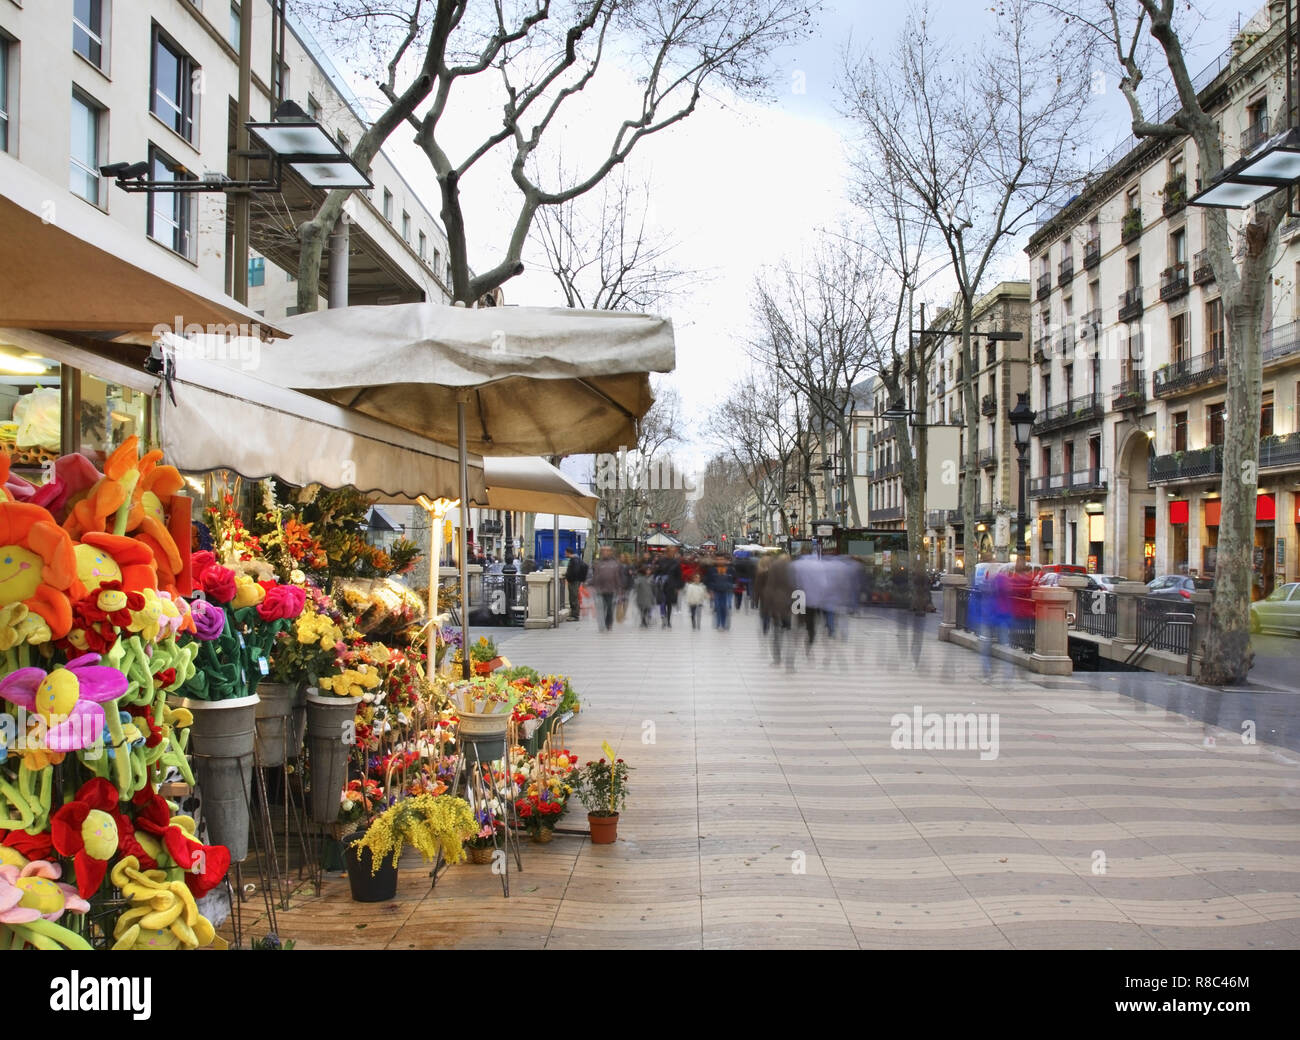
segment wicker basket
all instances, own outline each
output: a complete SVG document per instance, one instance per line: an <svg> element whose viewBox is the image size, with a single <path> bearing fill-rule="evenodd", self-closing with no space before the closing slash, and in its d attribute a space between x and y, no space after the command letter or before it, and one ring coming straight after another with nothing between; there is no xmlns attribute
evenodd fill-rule
<svg viewBox="0 0 1300 1040"><path fill-rule="evenodd" d="M470 862L481 865L487 865L492 863L496 848L491 846L484 847L471 847L467 850Z"/></svg>

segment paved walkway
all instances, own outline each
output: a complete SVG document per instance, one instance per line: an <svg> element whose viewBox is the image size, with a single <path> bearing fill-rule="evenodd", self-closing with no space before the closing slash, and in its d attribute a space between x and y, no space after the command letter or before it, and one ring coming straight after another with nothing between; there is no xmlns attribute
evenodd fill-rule
<svg viewBox="0 0 1300 1040"><path fill-rule="evenodd" d="M567 732L571 748L593 758L604 739L636 768L616 846L592 847L585 838L559 837L548 846L524 845L524 873L514 875L508 901L487 867L457 866L431 891L418 859L404 861L398 901L380 906L351 903L345 878L329 874L324 893L280 915L280 934L304 946L427 947L664 947L1297 948L1300 939L1300 755L1269 744L1244 745L1240 736L1082 681L1031 676L1003 664L993 684L980 683L976 655L933 639L906 616L890 612L849 620L845 642L819 641L791 667L772 664L754 615L739 614L728 632L692 631L681 617L672 630L640 630L630 622L601 635L589 621L518 635L503 649L513 661L570 674L585 706ZM904 747L899 719L919 712L984 716L986 739L996 718L997 758L974 749Z"/></svg>

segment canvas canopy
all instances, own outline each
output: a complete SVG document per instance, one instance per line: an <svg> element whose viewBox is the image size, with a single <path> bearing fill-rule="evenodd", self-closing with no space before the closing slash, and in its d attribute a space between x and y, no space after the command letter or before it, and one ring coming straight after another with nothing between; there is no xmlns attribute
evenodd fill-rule
<svg viewBox="0 0 1300 1040"><path fill-rule="evenodd" d="M12 158L0 153L0 287L0 328L105 332L147 332L160 325L191 324L260 330L257 334L280 335L280 331L254 312L209 286L191 264L166 252L101 211L70 197L66 184L58 186Z"/></svg>
<svg viewBox="0 0 1300 1040"><path fill-rule="evenodd" d="M160 442L169 462L184 470L231 469L251 479L274 475L295 486L315 483L332 488L350 485L387 503L414 503L419 496L460 498L457 453L454 449L333 404L265 382L259 372L244 372L238 364L194 358L186 344L167 338L175 375L160 390ZM481 456L467 457L467 478L472 496L486 497Z"/></svg>
<svg viewBox="0 0 1300 1040"><path fill-rule="evenodd" d="M587 518L595 522L599 498L588 495L557 468L544 459L532 457L484 457L483 469L486 486L486 505L493 509L558 514Z"/></svg>
<svg viewBox="0 0 1300 1040"><path fill-rule="evenodd" d="M344 307L295 316L281 323L293 339L265 348L257 376L266 382L297 389L445 443L456 443L458 402L465 401L465 440L468 450L490 456L547 455L613 451L636 443L636 422L653 403L648 373L671 371L675 358L671 321L647 315L550 308L510 307L470 309L433 304Z"/></svg>

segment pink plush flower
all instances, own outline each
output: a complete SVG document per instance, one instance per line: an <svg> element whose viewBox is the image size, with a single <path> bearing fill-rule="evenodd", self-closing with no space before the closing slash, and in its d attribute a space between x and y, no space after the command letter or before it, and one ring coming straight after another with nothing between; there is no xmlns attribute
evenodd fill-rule
<svg viewBox="0 0 1300 1040"><path fill-rule="evenodd" d="M91 746L102 737L105 719L102 703L119 698L126 693L129 685L125 675L115 668L98 665L100 654L90 653L70 661L65 668L57 668L48 673L37 667L19 669L0 680L0 696L16 705L31 709L44 719L48 728L44 745L49 750L59 752L77 751Z"/></svg>
<svg viewBox="0 0 1300 1040"><path fill-rule="evenodd" d="M79 896L74 887L58 882L62 872L61 865L42 860L34 860L20 868L13 865L0 866L0 924L25 924L42 918L56 922L65 912L84 913L89 912L90 904Z"/></svg>
<svg viewBox="0 0 1300 1040"><path fill-rule="evenodd" d="M264 621L272 621L282 619L294 619L300 616L305 605L306 593L302 588L291 585L274 585L267 592L265 598L256 608L259 615Z"/></svg>
<svg viewBox="0 0 1300 1040"><path fill-rule="evenodd" d="M102 476L87 456L77 453L62 456L54 462L54 478L35 490L30 499L32 503L46 508L59 520L63 520L65 508L70 498L93 487Z"/></svg>

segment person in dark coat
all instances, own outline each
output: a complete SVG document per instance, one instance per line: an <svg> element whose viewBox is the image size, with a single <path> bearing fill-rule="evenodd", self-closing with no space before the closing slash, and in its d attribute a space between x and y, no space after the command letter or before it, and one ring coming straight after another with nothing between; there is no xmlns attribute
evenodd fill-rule
<svg viewBox="0 0 1300 1040"><path fill-rule="evenodd" d="M680 592L685 585L681 563L677 556L675 549L670 548L661 556L656 569L656 580L662 627L671 627L672 614L675 609Z"/></svg>
<svg viewBox="0 0 1300 1040"><path fill-rule="evenodd" d="M778 664L781 659L781 649L784 635L791 627L793 595L795 589L793 568L789 556L783 553L775 558L765 570L759 593L759 607L773 630L773 661Z"/></svg>
<svg viewBox="0 0 1300 1040"><path fill-rule="evenodd" d="M568 558L565 574L565 579L568 590L570 611L569 616L569 621L578 621L580 616L580 591L582 583L586 580L588 571L587 563L570 549L565 552Z"/></svg>

